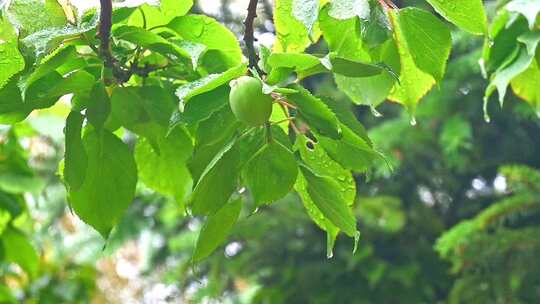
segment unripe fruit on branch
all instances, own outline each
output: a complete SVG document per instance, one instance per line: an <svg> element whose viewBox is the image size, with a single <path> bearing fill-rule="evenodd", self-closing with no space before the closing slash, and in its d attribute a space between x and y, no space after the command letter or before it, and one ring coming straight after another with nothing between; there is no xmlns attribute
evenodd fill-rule
<svg viewBox="0 0 540 304"><path fill-rule="evenodd" d="M272 104L273 100L271 96L263 93L262 90L262 82L256 78L247 76L243 76L230 82L231 89L229 102L233 113L238 120L250 126L260 126L267 122L272 112Z"/></svg>

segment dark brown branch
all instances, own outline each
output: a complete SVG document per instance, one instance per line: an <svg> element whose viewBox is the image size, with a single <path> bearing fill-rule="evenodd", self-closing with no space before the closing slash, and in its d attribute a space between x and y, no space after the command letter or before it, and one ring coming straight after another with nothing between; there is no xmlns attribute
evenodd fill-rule
<svg viewBox="0 0 540 304"><path fill-rule="evenodd" d="M141 67L138 66L138 58L135 59L134 63L127 67L124 66L115 59L112 53L110 41L111 41L112 15L112 0L100 0L101 7L100 12L99 31L98 35L100 40L100 45L98 50L99 56L103 59L105 67L112 69L113 75L115 79L118 83L122 83L128 81L132 75L136 74L142 77L147 77L149 73L158 70L163 69L163 67L148 65Z"/></svg>
<svg viewBox="0 0 540 304"><path fill-rule="evenodd" d="M259 58L256 52L254 45L255 40L254 35L254 21L257 16L257 8L258 0L250 0L247 10L247 15L244 21L245 30L243 40L244 40L248 58L249 62L249 68L255 68L261 76L263 72L258 66L258 62Z"/></svg>
<svg viewBox="0 0 540 304"><path fill-rule="evenodd" d="M111 51L110 45L110 41L112 22L112 0L100 0L101 9L100 9L99 32L98 34L100 39L100 46L99 50L102 57L107 67L113 67L115 61Z"/></svg>

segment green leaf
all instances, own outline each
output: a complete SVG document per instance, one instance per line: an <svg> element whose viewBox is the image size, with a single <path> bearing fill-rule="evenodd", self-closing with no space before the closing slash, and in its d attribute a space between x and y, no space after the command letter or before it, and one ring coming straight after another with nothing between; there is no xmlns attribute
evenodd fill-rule
<svg viewBox="0 0 540 304"><path fill-rule="evenodd" d="M320 175L331 176L339 185L339 190L346 202L348 206L352 206L356 195L356 191L355 182L350 171L346 170L330 158L324 150L319 144L315 144L309 148L307 147L308 143L306 137L302 135L297 137L296 147L300 153L302 160ZM334 225L331 221L325 217L315 204L307 191L305 178L299 173L295 187L295 189L298 193L307 212L310 217L319 227L327 232L327 256L331 257L334 242L339 232L339 228Z"/></svg>
<svg viewBox="0 0 540 304"><path fill-rule="evenodd" d="M292 5L292 12L293 16L305 26L309 34L311 34L314 26L318 18L319 6L319 0L293 0Z"/></svg>
<svg viewBox="0 0 540 304"><path fill-rule="evenodd" d="M141 104L148 116L154 121L163 126L168 126L170 118L174 109L177 107L177 102L175 99L174 95L171 91L159 86L153 85L149 85L138 88Z"/></svg>
<svg viewBox="0 0 540 304"><path fill-rule="evenodd" d="M200 61L203 56L206 52L208 48L204 45L199 43L192 42L185 40L181 40L179 41L175 41L175 44L188 54L191 58L191 62L193 67L193 70L197 70Z"/></svg>
<svg viewBox="0 0 540 304"><path fill-rule="evenodd" d="M326 231L327 235L327 257L330 258L333 256L333 250L335 243L335 241L339 233L340 229L332 223L329 219L325 217L315 204L307 191L307 183L304 177L300 173L295 184L295 189L298 193L307 212L309 216L322 230Z"/></svg>
<svg viewBox="0 0 540 304"><path fill-rule="evenodd" d="M510 64L498 70L491 76L490 83L486 89L484 100L484 109L485 119L489 122L489 116L487 112L487 105L490 97L496 89L498 92L499 98L499 102L502 107L504 100L506 94L507 88L511 81L517 76L526 70L531 64L534 59L534 55L532 55L528 52L526 47L522 46L519 51L517 58Z"/></svg>
<svg viewBox="0 0 540 304"><path fill-rule="evenodd" d="M296 53L301 53L311 44L310 33L307 26L301 21L299 21L295 15L302 16L303 21L307 23L312 23L307 19L312 20L313 16L313 12L293 12L293 2L298 0L275 0L274 21L277 37L276 41L273 48L275 52ZM311 36L315 37L318 36L318 29L316 25L314 25Z"/></svg>
<svg viewBox="0 0 540 304"><path fill-rule="evenodd" d="M65 145L64 178L70 189L77 190L81 187L84 181L86 171L88 163L88 157L81 138L81 132L84 119L84 116L77 112L70 112L66 121L65 134Z"/></svg>
<svg viewBox="0 0 540 304"><path fill-rule="evenodd" d="M326 5L320 12L319 22L323 35L324 39L327 43L330 50L338 56L349 59L367 62L371 61L371 57L364 47L360 36L357 32L359 18L352 18L344 20L336 19L329 15L329 5Z"/></svg>
<svg viewBox="0 0 540 304"><path fill-rule="evenodd" d="M198 262L211 255L215 250L218 247L225 241L239 217L242 205L240 199L238 199L226 204L214 214L210 215L201 229L193 256L193 261Z"/></svg>
<svg viewBox="0 0 540 304"><path fill-rule="evenodd" d="M487 33L487 19L482 0L455 0L451 1L439 0L427 0L439 14L462 29L471 33L481 35Z"/></svg>
<svg viewBox="0 0 540 304"><path fill-rule="evenodd" d="M511 56L516 56L518 51L519 43L516 38L529 31L526 20L523 18L517 18L514 22L510 22L510 14L506 11L501 11L495 18L490 29L490 33L492 42L485 45L483 54L482 63L484 68L487 73L491 73L495 71L512 60Z"/></svg>
<svg viewBox="0 0 540 304"><path fill-rule="evenodd" d="M379 157L379 156L372 148L369 143L355 133L345 125L341 125L341 128L343 136L339 140L335 140L324 137L319 137L320 144L324 147L329 156L345 168L358 172L365 172L371 167L375 159Z"/></svg>
<svg viewBox="0 0 540 304"><path fill-rule="evenodd" d="M421 98L434 86L435 80L429 73L425 72L417 66L413 58L412 51L408 46L408 42L404 34L399 19L402 11L398 12L390 11L390 18L394 27L394 36L400 59L401 67L399 83L396 83L391 91L390 99L402 104L406 107L411 116L414 118L416 107ZM429 37L429 41L425 41L426 45L431 45ZM431 18L427 18L426 23L430 23ZM417 60L420 60L421 56L417 55ZM446 61L446 58L441 59Z"/></svg>
<svg viewBox="0 0 540 304"><path fill-rule="evenodd" d="M191 58L189 53L170 41L170 39L166 39L155 33L139 27L125 25L116 27L113 31L113 34L115 38L127 41L147 49L163 54L175 55L180 57Z"/></svg>
<svg viewBox="0 0 540 304"><path fill-rule="evenodd" d="M380 65L343 58L332 54L322 58L310 54L292 53L274 53L269 56L267 61L268 65L272 67L272 70L266 81L270 83L277 83L287 78L294 71L297 75L298 79L302 79L320 73L330 72L354 78L359 77L366 77L376 75L387 70Z"/></svg>
<svg viewBox="0 0 540 304"><path fill-rule="evenodd" d="M335 0L330 2L328 14L333 18L342 20L349 19L354 17L358 17L364 19L368 19L370 15L370 6L368 0Z"/></svg>
<svg viewBox="0 0 540 304"><path fill-rule="evenodd" d="M278 52L270 54L265 62L272 68L291 68L296 71L300 71L309 69L321 63L320 59L316 56L310 54L296 53L281 53Z"/></svg>
<svg viewBox="0 0 540 304"><path fill-rule="evenodd" d="M293 188L298 172L298 168L296 160L291 151L278 142L274 140L265 145L249 160L244 169L244 178L254 198L256 205L260 205L278 200L284 197Z"/></svg>
<svg viewBox="0 0 540 304"><path fill-rule="evenodd" d="M126 23L129 25L136 26L141 28L150 29L155 29L160 27L168 23L171 19L165 18L163 13L159 6L153 5L157 2L154 2L151 4L147 2L139 6L133 8L127 11L122 14L122 19L129 18ZM118 12L117 8L114 12Z"/></svg>
<svg viewBox="0 0 540 304"><path fill-rule="evenodd" d="M368 62L372 61L371 56L366 49L360 36L357 32L358 24L357 18L353 18L345 20L338 20L328 15L329 6L325 6L321 12L320 21L320 25L325 40L328 44L331 51L340 57L361 62ZM385 100L389 93L395 82L392 76L388 73L382 73L378 75L364 78L356 78L335 74L335 79L339 89L345 93L357 104L365 104L375 106ZM386 61L387 57L398 56L393 54L392 49L396 49L389 40L383 48L381 59Z"/></svg>
<svg viewBox="0 0 540 304"><path fill-rule="evenodd" d="M516 12L521 14L527 19L529 26L531 30L535 27L536 19L540 11L540 2L533 0L513 0L506 5L506 9L512 12Z"/></svg>
<svg viewBox="0 0 540 304"><path fill-rule="evenodd" d="M150 85L142 87L120 87L113 90L111 97L111 113L105 126L111 130L115 130L121 125L135 133L146 137L150 140L155 142L157 138L162 136L161 133L169 124L169 120L176 106L174 95L168 90L161 87Z"/></svg>
<svg viewBox="0 0 540 304"><path fill-rule="evenodd" d="M517 40L525 45L527 49L527 51L531 56L535 56L536 51L537 47L540 42L540 31L535 31L531 32L528 32L523 34L519 36Z"/></svg>
<svg viewBox="0 0 540 304"><path fill-rule="evenodd" d="M68 46L66 47L57 49L57 50L42 60L41 62L31 74L21 80L21 87L24 93L34 83L38 80L51 73L57 70L61 66L72 60L76 60L77 56L76 50L74 46Z"/></svg>
<svg viewBox="0 0 540 304"><path fill-rule="evenodd" d="M328 98L320 98L336 115L341 123L347 127L372 147L372 143L368 136L367 132L364 126L359 122L354 114L350 103L345 101Z"/></svg>
<svg viewBox="0 0 540 304"><path fill-rule="evenodd" d="M534 60L528 68L523 72L514 78L511 82L511 86L515 94L530 104L535 110L538 116L540 117L540 85L538 85L540 82L540 69L537 60Z"/></svg>
<svg viewBox="0 0 540 304"><path fill-rule="evenodd" d="M12 78L4 87L0 89L0 124L13 124L20 121L25 119L29 114L33 109L27 104L23 102L22 98L22 94L17 84L17 78Z"/></svg>
<svg viewBox="0 0 540 304"><path fill-rule="evenodd" d="M360 77L367 77L377 75L386 70L383 67L375 64L353 60L331 55L329 61L331 64L331 71L337 74L343 75L343 76L355 78Z"/></svg>
<svg viewBox="0 0 540 304"><path fill-rule="evenodd" d="M291 87L299 92L288 96L288 100L298 107L298 111L302 119L304 119L310 126L314 128L323 135L336 139L341 138L341 132L338 120L334 113L319 99L315 97L306 89L298 85L295 85Z"/></svg>
<svg viewBox="0 0 540 304"><path fill-rule="evenodd" d="M356 220L342 194L341 193L339 184L332 178L327 176L316 175L312 170L304 165L300 165L300 169L306 182L306 188L309 195L313 202L325 217L329 219L333 224L341 229L349 236L353 237L357 234L356 224Z"/></svg>
<svg viewBox="0 0 540 304"><path fill-rule="evenodd" d="M148 115L145 110L143 105L144 103L137 87L117 87L113 89L110 99L111 103L111 111L108 122L106 123L109 128L113 130L117 129L120 126L112 126L114 122L128 129L133 130L137 125L148 121Z"/></svg>
<svg viewBox="0 0 540 304"><path fill-rule="evenodd" d="M221 142L223 138L230 137L233 131L237 129L238 123L236 123L236 119L229 106L224 106L213 114L212 114L210 118L199 123L198 127L196 131L196 141L198 145L212 145L216 143Z"/></svg>
<svg viewBox="0 0 540 304"><path fill-rule="evenodd" d="M267 58L266 63L271 69L271 72L267 80L270 83L277 83L283 78L281 74L289 74L288 71L292 72L293 71L300 75L306 75L302 77L309 76L309 71L319 67L318 71L323 72L328 70L321 64L321 59L311 54L297 53L281 53L273 53Z"/></svg>
<svg viewBox="0 0 540 304"><path fill-rule="evenodd" d="M176 198L178 202L183 203L186 196L190 193L193 183L190 173L185 163L191 155L193 150L193 145L190 138L184 129L178 127L174 129L165 137L165 129L162 137L158 138L157 145L157 151L147 139L141 138L137 143L135 150L135 159L137 163L140 180L146 185L152 189L166 195L170 195Z"/></svg>
<svg viewBox="0 0 540 304"><path fill-rule="evenodd" d="M118 222L127 208L131 203L134 197L137 180L137 168L132 154L127 145L111 133L105 130L98 132L89 128L83 138L84 147L88 155L88 164L83 184L78 190L69 189L69 200L74 210L81 219L99 232L106 239L111 230Z"/></svg>
<svg viewBox="0 0 540 304"><path fill-rule="evenodd" d="M147 29L157 28L168 23L175 18L186 15L193 5L193 0L159 0L159 7L145 3L137 7L137 12L135 12L131 15L128 24L140 27L146 26Z"/></svg>
<svg viewBox="0 0 540 304"><path fill-rule="evenodd" d="M371 105L369 106L375 107L385 100L396 82L396 80L392 74L388 72L384 72L377 75L363 78L353 77L348 77L338 74L334 74L335 81L339 89L345 93L356 104ZM399 55L395 45L394 41L390 40L381 46L381 58L384 62L393 63L392 68L399 71L400 70L399 61Z"/></svg>
<svg viewBox="0 0 540 304"><path fill-rule="evenodd" d="M381 45L385 42L391 37L392 33L392 29L387 15L384 8L379 5L375 5L371 10L369 18L370 19L364 20L363 19L360 25L360 34L364 43L366 44L366 46L372 49L377 47Z"/></svg>
<svg viewBox="0 0 540 304"><path fill-rule="evenodd" d="M164 19L168 22L176 17L181 16L187 14L193 5L193 0L180 0L182 1L174 0L161 0L160 2L161 10L163 14Z"/></svg>
<svg viewBox="0 0 540 304"><path fill-rule="evenodd" d="M189 99L197 95L211 91L229 82L233 79L237 78L245 74L247 70L245 64L241 64L222 73L216 74L210 74L204 77L194 81L181 86L176 90L176 96L179 98L181 105L189 101Z"/></svg>
<svg viewBox="0 0 540 304"><path fill-rule="evenodd" d="M72 73L68 74L60 81L46 92L46 94L43 94L44 98L57 99L67 94L83 93L85 94L90 92L95 82L94 76L88 72L84 70L79 70Z"/></svg>
<svg viewBox="0 0 540 304"><path fill-rule="evenodd" d="M98 131L102 128L106 121L111 111L111 104L109 96L104 86L101 82L97 82L94 86L91 92L91 99L92 99L88 105L88 107L86 115L90 124L91 123Z"/></svg>
<svg viewBox="0 0 540 304"><path fill-rule="evenodd" d="M196 131L196 144L192 158L188 164L193 177L194 181L198 181L207 166L217 154L229 141L238 127L238 123L229 106L223 106L222 108L215 112L207 119L200 122Z"/></svg>
<svg viewBox="0 0 540 304"><path fill-rule="evenodd" d="M218 153L208 165L203 173L193 191L191 199L191 208L193 215L207 215L215 212L225 205L233 193L237 186L238 171L240 168L240 157L235 138L224 147Z"/></svg>
<svg viewBox="0 0 540 304"><path fill-rule="evenodd" d="M84 70L80 70L62 77L58 72L54 71L35 81L25 92L24 101L34 109L48 108L55 104L62 95L79 93L87 96L95 83L95 79L93 75Z"/></svg>
<svg viewBox="0 0 540 304"><path fill-rule="evenodd" d="M18 28L23 37L44 29L56 27L61 27L65 25L67 21L62 8L56 0L49 0L45 1L37 0L12 0L7 9L6 13L11 22Z"/></svg>
<svg viewBox="0 0 540 304"><path fill-rule="evenodd" d="M92 19L83 21L82 23L75 25L69 24L63 27L45 28L40 28L40 30L22 39L22 43L29 48L34 50L35 56L39 59L52 51L62 44L63 41L68 39L72 40L79 39L81 34L90 32L95 29L98 22L98 18L99 14L96 14Z"/></svg>
<svg viewBox="0 0 540 304"><path fill-rule="evenodd" d="M64 9L59 1L60 0L44 0L45 4L45 10L51 19L52 20L53 20L59 24L64 24L68 22Z"/></svg>
<svg viewBox="0 0 540 304"><path fill-rule="evenodd" d="M230 89L229 85L223 85L211 91L192 97L190 102L186 103L183 112L178 111L173 114L170 125L172 127L179 125L194 125L199 122L209 118L214 112L220 109L228 103Z"/></svg>
<svg viewBox="0 0 540 304"><path fill-rule="evenodd" d="M416 8L407 8L399 11L398 17L399 29L404 41L398 39L398 43L405 43L410 54L416 66L420 69L434 77L437 81L441 81L444 75L446 68L446 63L450 54L451 44L451 37L449 29L436 17L430 13Z"/></svg>
<svg viewBox="0 0 540 304"><path fill-rule="evenodd" d="M341 192L348 206L352 206L356 196L356 184L352 174L349 170L344 169L340 164L336 162L331 158L320 144L315 144L309 145L306 136L302 135L297 137L297 140L295 146L300 153L301 158L304 163L308 165L310 169L319 175L332 177L339 184Z"/></svg>
<svg viewBox="0 0 540 304"><path fill-rule="evenodd" d="M5 230L1 236L0 239L2 243L4 251L4 257L5 261L15 263L19 265L31 278L36 278L39 270L39 258L36 251L26 236L20 231L13 227L9 226Z"/></svg>
<svg viewBox="0 0 540 304"><path fill-rule="evenodd" d="M206 46L208 50L203 59L203 63L205 67L210 68L212 73L218 73L237 66L241 64L243 56L236 36L228 29L212 18L202 15L188 15L180 17L174 18L167 26L179 34L184 39L192 42L201 44Z"/></svg>
<svg viewBox="0 0 540 304"><path fill-rule="evenodd" d="M2 71L0 74L0 89L9 81L11 77L24 69L25 65L24 59L18 49L18 38L14 29L4 17L0 21L0 70Z"/></svg>

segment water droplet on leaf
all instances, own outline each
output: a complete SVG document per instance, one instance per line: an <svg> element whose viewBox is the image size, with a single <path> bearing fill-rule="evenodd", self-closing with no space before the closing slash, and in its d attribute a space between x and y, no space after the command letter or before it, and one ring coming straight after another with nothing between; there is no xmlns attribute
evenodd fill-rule
<svg viewBox="0 0 540 304"><path fill-rule="evenodd" d="M375 106L371 105L370 108L372 115L376 117L382 117L383 115L381 113L376 110Z"/></svg>
<svg viewBox="0 0 540 304"><path fill-rule="evenodd" d="M358 248L360 237L360 232L358 231L356 231L354 235L354 241L353 254L355 254Z"/></svg>

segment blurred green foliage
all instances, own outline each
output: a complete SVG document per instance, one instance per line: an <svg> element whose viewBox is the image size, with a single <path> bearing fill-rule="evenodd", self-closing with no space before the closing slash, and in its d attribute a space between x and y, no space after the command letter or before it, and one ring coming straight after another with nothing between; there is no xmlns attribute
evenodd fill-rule
<svg viewBox="0 0 540 304"><path fill-rule="evenodd" d="M486 84L479 67L482 40L462 32L453 32L454 50L445 80L418 105L417 126L411 126L409 115L396 105L384 104L377 109L384 117L375 117L367 107L354 107L356 115L365 125L376 148L386 156L370 174L355 176L359 194L353 207L362 232L358 251L353 255L353 241L344 237L338 238L332 257L327 259L326 233L313 225L297 195L292 194L271 206L245 208L227 244L206 260L194 266L191 261L202 219L188 218L172 198L159 195L138 184L137 197L106 244L101 238L72 215L65 201L65 191L57 172L63 150L61 134L67 109L60 103L53 108L32 114L27 120L11 128L3 127L0 132L0 303L124 303L130 300L147 303L157 299L172 302L208 302L210 298L219 303L536 303L540 297L539 241L540 173L535 168L540 168L540 124L532 109L512 95L502 108L490 103L491 123L484 123L481 102ZM319 76L306 79L303 84L319 94L330 96L343 103L351 102L336 90L332 78ZM132 143L133 138L126 134L125 140Z"/></svg>

